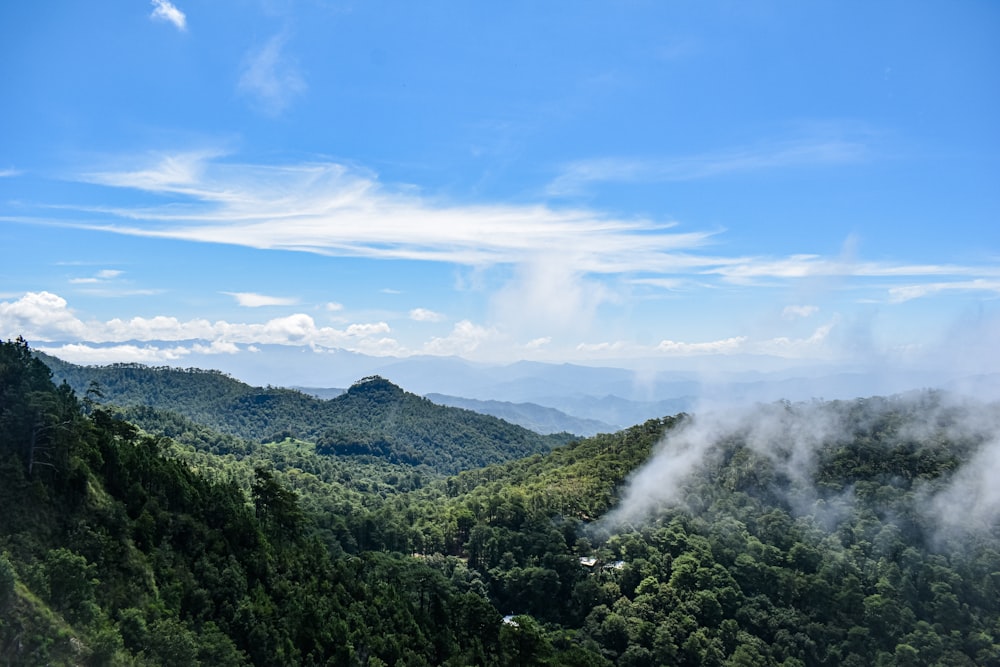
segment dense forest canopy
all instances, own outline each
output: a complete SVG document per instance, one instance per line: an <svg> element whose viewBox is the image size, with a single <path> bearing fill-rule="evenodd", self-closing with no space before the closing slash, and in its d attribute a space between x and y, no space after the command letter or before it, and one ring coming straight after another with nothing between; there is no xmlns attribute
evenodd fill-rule
<svg viewBox="0 0 1000 667"><path fill-rule="evenodd" d="M156 430L157 413L172 412L226 435L259 442L280 441L290 437L315 443L323 454L370 457L393 463L424 467L444 475L545 451L570 440L569 434L543 436L493 417L466 410L441 406L405 391L381 377L362 378L345 393L330 400L322 400L298 391L273 387L252 387L221 373L194 369L152 368L133 363L86 368L45 356L41 357L54 368L54 376L82 394L96 382L105 402L116 406L153 408L155 412L135 411L129 416L140 425Z"/></svg>
<svg viewBox="0 0 1000 667"><path fill-rule="evenodd" d="M312 427L285 416L291 436L269 442L212 427L193 414L136 404L114 406L101 386L55 385L50 369L20 340L0 344L0 633L0 664L240 665L244 664L417 665L1000 665L1000 499L993 484L1000 456L1000 408L933 392L850 401L770 404L721 414L678 415L445 475L424 462L417 465L380 455L386 410L377 419L355 419L351 437L302 438ZM400 424L407 424L407 394L379 377L345 393L345 404L367 416L372 406L396 406ZM503 447L505 432L485 430L478 435Z"/></svg>

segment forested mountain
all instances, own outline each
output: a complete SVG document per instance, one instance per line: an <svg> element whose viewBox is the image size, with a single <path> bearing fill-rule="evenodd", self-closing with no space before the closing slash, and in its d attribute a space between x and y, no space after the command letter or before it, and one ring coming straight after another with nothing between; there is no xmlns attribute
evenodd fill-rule
<svg viewBox="0 0 1000 667"><path fill-rule="evenodd" d="M64 380L80 395L97 386L102 403L124 407L147 406L160 411L175 412L219 432L258 442L279 441L291 437L315 443L320 453L343 456L377 457L388 462L427 466L438 473L452 473L545 451L570 439L567 434L546 437L496 418L462 409L444 407L407 392L377 375L358 382L343 394L327 401L291 389L252 387L221 373L196 369L152 368L136 364L89 367L73 365L41 354L40 358L51 366L56 383ZM147 413L137 412L132 416L141 426Z"/></svg>
<svg viewBox="0 0 1000 667"><path fill-rule="evenodd" d="M0 570L0 665L295 665L474 664L487 648L495 665L504 651L499 616L486 600L455 576L456 564L436 568L422 561L370 552L334 559L324 545L311 537L310 520L299 507L298 500L265 469L256 470L248 497L234 482L210 481L164 453L167 442L147 436L98 408L86 413L67 385L54 386L48 369L20 342L0 344ZM494 631L479 636L483 625Z"/></svg>
<svg viewBox="0 0 1000 667"><path fill-rule="evenodd" d="M938 392L850 401L765 404L741 413L665 417L518 459L416 484L399 463L375 481L383 459L320 454L316 444L291 439L267 445L217 434L174 415L179 442L146 435L87 396L81 404L69 386L57 387L21 341L0 348L0 664L664 665L1000 665L1000 506L994 483L1000 459L1000 406L957 402ZM375 379L360 390L395 393L394 387Z"/></svg>

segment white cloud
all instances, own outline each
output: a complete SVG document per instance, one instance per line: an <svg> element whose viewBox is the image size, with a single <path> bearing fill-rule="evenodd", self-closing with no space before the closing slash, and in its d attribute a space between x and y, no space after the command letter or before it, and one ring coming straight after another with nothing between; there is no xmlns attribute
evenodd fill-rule
<svg viewBox="0 0 1000 667"><path fill-rule="evenodd" d="M192 351L199 354L236 354L240 352L240 348L235 344L231 342L216 340L207 345L197 343L192 346Z"/></svg>
<svg viewBox="0 0 1000 667"><path fill-rule="evenodd" d="M179 201L142 208L87 209L124 220L129 224L100 224L90 228L128 234L319 253L325 255L446 262L475 267L539 261L542 256L561 255L571 246L577 272L616 273L626 271L668 272L715 268L733 263L733 259L696 256L687 252L708 244L714 232L676 232L674 223L637 219L619 219L585 209L554 209L541 205L448 205L382 186L373 176L335 163L313 163L285 166L240 165L216 160L210 151L156 157L156 164L120 171L102 171L84 175L82 179L107 186L137 189L162 195L179 195Z"/></svg>
<svg viewBox="0 0 1000 667"><path fill-rule="evenodd" d="M105 365L115 363L140 363L153 365L180 360L191 351L183 347L162 348L154 346L119 345L115 346L101 347L82 344L68 344L60 346L38 346L34 348L40 351L52 355L69 362L84 365Z"/></svg>
<svg viewBox="0 0 1000 667"><path fill-rule="evenodd" d="M438 322L444 320L445 316L434 311L422 308L414 308L409 313L409 317L411 320L425 322Z"/></svg>
<svg viewBox="0 0 1000 667"><path fill-rule="evenodd" d="M832 354L832 350L827 350L825 346L830 333L839 322L839 318L835 318L831 321L818 327L807 338L794 338L782 336L752 343L746 347L748 351L758 354L763 354L786 358L822 358Z"/></svg>
<svg viewBox="0 0 1000 667"><path fill-rule="evenodd" d="M986 291L1000 293L1000 280L975 279L964 281L940 282L910 285L889 288L890 302L895 303L900 303L915 299L926 297L949 291Z"/></svg>
<svg viewBox="0 0 1000 667"><path fill-rule="evenodd" d="M585 207L556 207L544 204L461 204L422 195L413 188L385 186L370 172L329 161L267 166L237 163L210 149L177 154L145 156L145 161L85 174L82 181L154 194L143 206L80 209L100 216L100 222L77 224L113 233L311 253L327 256L452 263L463 289L482 293L488 308L481 325L496 334L488 343L550 339L559 341L602 340L623 337L610 318L627 315L634 296L648 297L651 288L681 291L732 290L734 286L782 286L799 280L825 284L828 277L842 278L836 288L865 287L854 299L885 298L885 290L907 279L959 280L949 287L895 287L889 298L898 302L957 285L986 289L1000 278L1000 267L860 261L856 250L835 255L727 256L710 250L721 231L684 230L670 220L626 218ZM632 342L657 355L684 355L752 352L750 340L740 348L730 330L706 335L715 342ZM487 343L452 335L426 343L433 352L471 348L481 355ZM295 300L252 293L232 292L242 305L292 305ZM317 332L302 336L320 346L334 340L344 346L345 328L326 330L313 324ZM814 316L821 302L794 305L778 312L788 320ZM804 349L797 336L771 341L772 348ZM328 306L327 323L348 327L343 314ZM252 324L226 326L252 342ZM429 310L416 308L409 315L417 321L434 321ZM363 340L349 339L353 350L371 344L375 334ZM399 344L387 338L377 349L388 350ZM421 341L406 341L411 349L423 349ZM547 345L546 354L556 354L554 345Z"/></svg>
<svg viewBox="0 0 1000 667"><path fill-rule="evenodd" d="M270 296L247 292L223 292L223 293L234 297L239 305L243 307L287 306L298 304L298 299L291 297L280 297Z"/></svg>
<svg viewBox="0 0 1000 667"><path fill-rule="evenodd" d="M392 329L384 322L350 324L344 329L318 326L308 314L298 313L261 322L228 322L223 320L191 319L184 322L173 316L135 317L128 319L114 318L104 322L93 321L83 322L74 315L63 297L46 292L28 293L14 301L0 302L0 336L6 339L22 335L30 341L50 341L71 340L94 344L145 342L171 342L196 341L217 352L235 352L234 345L270 344L353 349L369 349L375 340L384 347L384 338Z"/></svg>
<svg viewBox="0 0 1000 667"><path fill-rule="evenodd" d="M457 323L449 336L434 338L424 346L424 353L445 356L467 354L477 351L483 343L495 339L498 335L497 330L477 325L468 320L464 320Z"/></svg>
<svg viewBox="0 0 1000 667"><path fill-rule="evenodd" d="M113 280L125 273L121 270L105 269L97 272L95 275L87 277L73 278L69 280L69 284L98 284Z"/></svg>
<svg viewBox="0 0 1000 667"><path fill-rule="evenodd" d="M787 305L782 312L782 317L787 320L792 320L802 318L807 318L818 312L819 308L814 305Z"/></svg>
<svg viewBox="0 0 1000 667"><path fill-rule="evenodd" d="M151 3L154 8L150 16L154 20L166 21L172 24L177 28L183 32L186 28L186 15L168 0L151 0Z"/></svg>
<svg viewBox="0 0 1000 667"><path fill-rule="evenodd" d="M661 159L646 159L617 157L582 160L568 164L560 175L547 186L547 193L554 195L571 195L585 191L591 184L599 182L634 182L647 183L697 180L735 173L774 169L857 162L867 157L869 150L862 142L823 139L777 142L722 152Z"/></svg>
<svg viewBox="0 0 1000 667"><path fill-rule="evenodd" d="M500 204L454 205L416 195L411 189L385 187L370 173L328 161L276 166L247 165L222 160L219 151L206 150L156 156L124 169L100 171L82 175L81 180L112 187L136 189L160 195L166 202L131 208L79 208L112 221L84 226L116 233L341 256L443 262L479 269L500 264L543 267L551 261L570 266L574 275L601 274L640 274L631 283L673 289L686 285L704 287L714 278L735 285L829 277L900 279L915 276L1000 277L1000 268L943 264L901 264L857 261L853 256L833 257L797 253L783 257L721 256L702 252L720 231L679 231L675 223L638 218L625 219L585 208L553 208L542 204L526 205ZM400 294L401 290L386 288L383 293ZM557 269L525 268L537 272Z"/></svg>
<svg viewBox="0 0 1000 667"><path fill-rule="evenodd" d="M363 338L369 337L378 334L391 332L391 330L388 324L384 322L376 323L352 324L348 327L345 333L347 336Z"/></svg>
<svg viewBox="0 0 1000 667"><path fill-rule="evenodd" d="M689 281L677 278L641 278L630 280L630 284L639 285L645 285L668 290L672 290L679 289L689 284Z"/></svg>
<svg viewBox="0 0 1000 667"><path fill-rule="evenodd" d="M586 335L595 320L598 310L603 304L620 300L620 295L602 281L589 278L577 268L579 261L573 252L549 255L518 265L511 280L494 294L491 304L493 320L500 323L518 339L571 332L576 335Z"/></svg>
<svg viewBox="0 0 1000 667"><path fill-rule="evenodd" d="M0 169L0 178L6 178L18 176L22 174L21 170L17 170L12 168L6 169Z"/></svg>
<svg viewBox="0 0 1000 667"><path fill-rule="evenodd" d="M542 348L546 346L551 343L552 339L550 336L545 336L534 339L525 344L525 348L529 350L537 350Z"/></svg>
<svg viewBox="0 0 1000 667"><path fill-rule="evenodd" d="M743 351L748 338L744 336L737 336L720 340L705 342L690 343L667 340L661 341L656 347L657 351L673 355L683 356L717 354L732 354Z"/></svg>
<svg viewBox="0 0 1000 667"><path fill-rule="evenodd" d="M342 304L335 302L328 302L325 306L326 310L332 312L337 312L341 311L345 308Z"/></svg>
<svg viewBox="0 0 1000 667"><path fill-rule="evenodd" d="M238 85L240 92L250 95L254 99L261 110L270 115L279 115L289 106L294 98L306 91L306 84L295 62L283 52L287 36L280 33L273 37L262 47L248 54L245 61Z"/></svg>
<svg viewBox="0 0 1000 667"><path fill-rule="evenodd" d="M765 339L755 339L745 336L737 336L706 342L681 342L663 339L655 348L656 352L673 356L686 356L748 354L767 355L789 359L808 358L828 358L833 352L825 347L830 333L839 322L839 318L834 317L830 322L818 327L806 338L796 338L781 336Z"/></svg>
<svg viewBox="0 0 1000 667"><path fill-rule="evenodd" d="M59 296L48 292L41 292L30 292L14 302L0 302L0 329L3 339L10 339L22 335L27 339L50 340L61 338L84 338L90 328L77 318L68 307L66 300Z"/></svg>

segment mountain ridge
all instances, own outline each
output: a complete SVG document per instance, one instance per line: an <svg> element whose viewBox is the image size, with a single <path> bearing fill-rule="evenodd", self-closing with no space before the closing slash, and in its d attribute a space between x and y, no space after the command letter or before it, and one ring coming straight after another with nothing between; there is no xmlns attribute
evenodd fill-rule
<svg viewBox="0 0 1000 667"><path fill-rule="evenodd" d="M296 390L273 387L253 387L220 372L191 369L157 368L134 364L103 366L78 366L39 354L50 365L56 382L66 381L80 396L99 391L100 401L124 407L140 405L172 411L224 433L257 442L278 441L291 437L313 442L330 454L380 457L392 462L429 466L440 473L450 473L546 451L569 440L570 434L544 436L499 419L468 410L437 405L378 376L361 379L344 393L330 400L321 400Z"/></svg>

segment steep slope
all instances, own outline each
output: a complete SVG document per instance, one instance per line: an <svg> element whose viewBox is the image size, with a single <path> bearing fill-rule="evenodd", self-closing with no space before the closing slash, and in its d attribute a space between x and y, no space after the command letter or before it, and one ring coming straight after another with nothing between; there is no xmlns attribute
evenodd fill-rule
<svg viewBox="0 0 1000 667"><path fill-rule="evenodd" d="M179 461L163 455L169 443L140 434L136 428L91 405L87 415L68 388L52 385L48 371L21 342L0 343L0 560L0 665L132 665L176 667L262 665L484 665L494 667L522 662L530 636L506 626L464 564L456 559L427 560L367 551L347 558L313 540L311 522L296 498L268 469L256 470L248 499L231 481L212 482ZM602 664L599 657L573 643L547 654L591 657L582 664Z"/></svg>
<svg viewBox="0 0 1000 667"><path fill-rule="evenodd" d="M745 665L1000 664L1000 510L994 480L1000 466L1000 406L958 402L942 394L922 393L906 396L823 403L762 405L741 414L671 418L584 440L539 456L469 472L408 494L404 507L378 515L382 542L391 548L443 552L462 556L483 578L498 609L574 629L584 641L599 644L603 656L618 665ZM401 513L408 518L407 526L392 523Z"/></svg>

